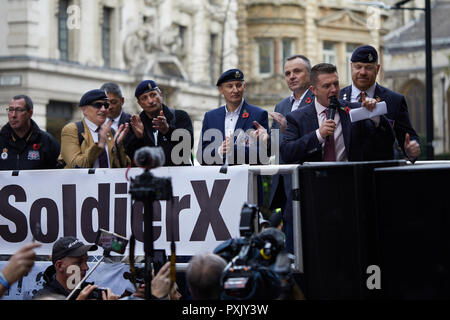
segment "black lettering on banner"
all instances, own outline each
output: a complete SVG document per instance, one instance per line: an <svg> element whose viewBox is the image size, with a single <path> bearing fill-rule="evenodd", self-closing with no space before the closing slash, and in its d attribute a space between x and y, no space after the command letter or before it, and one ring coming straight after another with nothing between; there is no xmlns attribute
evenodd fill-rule
<svg viewBox="0 0 450 320"><path fill-rule="evenodd" d="M94 243L96 239L97 231L99 230L93 230L93 215L92 213L94 209L97 209L98 217L98 227L107 230L109 229L109 217L110 191L110 184L98 184L98 200L93 197L89 197L85 199L82 205L81 214L81 231L84 238L88 243Z"/></svg>
<svg viewBox="0 0 450 320"><path fill-rule="evenodd" d="M42 198L35 201L32 205L30 211L30 228L31 232L37 241L44 243L51 243L57 240L59 232L59 220L58 209L56 203L51 199L46 198ZM43 208L46 208L46 212L47 218L43 220L47 221L47 233L45 236L42 231L42 225L37 231L36 226L41 224L42 219L41 218ZM36 231L38 232L36 235Z"/></svg>
<svg viewBox="0 0 450 320"><path fill-rule="evenodd" d="M132 231L137 241L144 242L144 204L140 201L135 201L133 205L132 212L133 218L132 216L132 221L131 228L132 226ZM161 222L161 205L159 201L155 201L153 204L153 222L157 221ZM155 241L160 237L162 229L161 226L153 226L153 241Z"/></svg>
<svg viewBox="0 0 450 320"><path fill-rule="evenodd" d="M173 197L172 202L168 201L166 203L167 207L166 212L166 237L167 241L180 241L179 224L179 215L182 210L190 208L190 203L191 195L186 195L181 198L177 196Z"/></svg>
<svg viewBox="0 0 450 320"><path fill-rule="evenodd" d="M114 232L123 236L126 236L127 232L127 225L126 221L127 217L127 197L116 197L114 204ZM128 191L127 192L128 187L127 183L115 183L115 195L127 195Z"/></svg>
<svg viewBox="0 0 450 320"><path fill-rule="evenodd" d="M16 232L11 232L9 226L5 225L0 225L0 236L8 242L21 242L25 240L28 232L27 227L27 219L25 215L19 210L10 205L8 201L9 198L12 194L14 196L16 202L27 202L26 194L23 188L17 185L8 185L3 188L0 192L0 214L4 217L12 222L16 225Z"/></svg>
<svg viewBox="0 0 450 320"><path fill-rule="evenodd" d="M62 185L63 212L63 232L64 236L72 236L77 237L77 223L76 200L76 184L71 184L69 185Z"/></svg>
<svg viewBox="0 0 450 320"><path fill-rule="evenodd" d="M132 213L131 224L132 232L135 237L137 241L143 242L143 226L144 208L144 204L140 201L135 201L132 206Z"/></svg>
<svg viewBox="0 0 450 320"><path fill-rule="evenodd" d="M162 221L161 216L161 206L160 201L154 201L153 206L153 222L156 221L160 222ZM161 234L162 228L161 226L153 226L153 241L155 241L159 238Z"/></svg>
<svg viewBox="0 0 450 320"><path fill-rule="evenodd" d="M230 181L229 179L223 179L219 180L215 180L211 193L211 196L208 196L208 189L205 180L195 181L190 181L193 188L200 207L200 213L190 239L190 241L205 241L207 232L210 223L216 239L216 240L221 241L231 238L231 236L223 219L219 210L222 201L228 185Z"/></svg>

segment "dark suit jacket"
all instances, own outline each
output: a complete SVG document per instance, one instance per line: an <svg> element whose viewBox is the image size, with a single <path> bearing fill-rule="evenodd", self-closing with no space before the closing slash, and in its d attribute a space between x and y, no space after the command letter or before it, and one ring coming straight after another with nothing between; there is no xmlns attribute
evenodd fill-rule
<svg viewBox="0 0 450 320"><path fill-rule="evenodd" d="M225 138L225 117L226 113L224 105L220 107L207 112L204 117L202 127L202 131L197 153L197 158L200 164L205 165L210 164L219 165L224 163L224 158L220 157L215 158L217 149ZM245 132L249 129L256 129L253 124L253 121L257 121L261 125L269 131L268 126L268 115L267 111L255 106L249 104L244 100L237 123L236 122L235 131L241 129ZM220 141L215 141L214 136L210 139L205 139L205 132L209 129L217 129L221 132L222 136ZM249 163L251 159L249 155L250 153L250 149L247 145L245 148L245 159L244 163ZM233 164L243 164L239 162L237 146L235 144L234 153L234 160ZM213 164L205 162L205 157L208 153L211 157L216 159ZM210 148L206 149L212 142L216 148ZM261 160L258 152L257 161L259 165ZM246 117L242 117L245 112L249 115Z"/></svg>
<svg viewBox="0 0 450 320"><path fill-rule="evenodd" d="M323 161L322 151L322 147L316 135L316 131L319 127L314 101L312 103L291 113L286 116L288 124L286 133L281 146L281 156L286 163L298 163ZM371 120L364 120L352 123L348 114L344 110L339 109L344 141L348 161L364 161L377 160L377 152L372 149L381 146L391 152L394 139L387 120L382 118L377 129ZM354 104L344 104L352 108L360 107L360 103Z"/></svg>
<svg viewBox="0 0 450 320"><path fill-rule="evenodd" d="M411 139L416 140L419 144L419 138L416 132L413 128L409 116L407 104L404 96L387 88L380 86L377 82L376 86L374 98L380 98L381 101L385 101L387 105L387 110L388 112L386 116L390 121L393 127L399 145L406 156L404 148L405 134L409 133ZM340 91L340 97L346 96L347 101L350 101L351 97L351 90L352 86L351 85L344 88Z"/></svg>
<svg viewBox="0 0 450 320"><path fill-rule="evenodd" d="M291 176L288 174L281 175L273 175L272 178L270 200L270 208L273 209L283 207L284 203L292 189L291 184ZM278 102L275 107L274 112L280 113L284 116L291 112L292 106L290 96ZM308 89L298 108L299 109L311 103L314 99L314 94ZM280 129L278 124L274 120L271 126L271 131L274 129ZM279 135L279 142L278 147L280 146L283 140L283 134L280 130ZM280 156L279 163L284 164L285 163ZM278 185L281 184L283 188L278 190Z"/></svg>
<svg viewBox="0 0 450 320"><path fill-rule="evenodd" d="M131 114L127 113L124 111L123 110L119 119L119 127L122 124L129 123L131 118ZM131 131L131 128L130 129Z"/></svg>
<svg viewBox="0 0 450 320"><path fill-rule="evenodd" d="M192 153L179 155L184 161L180 164L175 164L171 156L172 150L180 141L172 141L172 134L177 129L186 129L190 135L190 151L193 146L193 128L191 120L188 114L183 110L179 110L171 109L163 104L163 112L169 125L169 130L165 136L159 133L158 138L157 145L163 148L165 156L165 166L190 165ZM126 152L132 160L134 159L134 155L137 150L144 146L155 147L155 141L153 131L152 120L143 111L139 115L144 126L144 136L140 139L137 138L132 129L130 131L127 135L124 142Z"/></svg>

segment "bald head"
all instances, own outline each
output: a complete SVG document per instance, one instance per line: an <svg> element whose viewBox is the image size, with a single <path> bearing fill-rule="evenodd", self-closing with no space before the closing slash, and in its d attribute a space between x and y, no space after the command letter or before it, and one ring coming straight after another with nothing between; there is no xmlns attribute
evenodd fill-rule
<svg viewBox="0 0 450 320"><path fill-rule="evenodd" d="M216 300L220 298L221 287L220 282L221 276L223 271L226 266L226 261L218 255L211 253L204 253L206 254L195 255L190 261L187 270L186 276L193 299L197 300L204 299L214 299Z"/></svg>

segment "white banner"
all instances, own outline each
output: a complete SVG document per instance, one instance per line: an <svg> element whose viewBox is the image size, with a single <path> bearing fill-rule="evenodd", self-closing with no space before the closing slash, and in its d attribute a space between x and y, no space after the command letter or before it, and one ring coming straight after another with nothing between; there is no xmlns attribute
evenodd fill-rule
<svg viewBox="0 0 450 320"><path fill-rule="evenodd" d="M130 179L142 175L143 169L133 168L127 173L126 169L96 169L94 174L87 169L78 169L22 171L15 177L11 171L0 171L0 254L12 254L25 244L35 239L44 245L35 251L41 255L49 255L53 244L60 236L75 236L86 243L94 243L99 227L123 235L129 239L132 231L136 238L136 255L144 255L143 246L144 224L144 207L142 202L135 202L129 193L130 183L126 178L126 173ZM176 241L177 255L193 255L200 252L211 252L214 248L225 240L239 235L240 212L248 194L248 166L230 166L226 174L220 173L218 167L196 167L162 167L149 171L155 177L171 177L174 198L171 204L164 201L155 201L153 208L153 232L155 249L165 249L169 255L172 235ZM102 255L102 249L89 254Z"/></svg>

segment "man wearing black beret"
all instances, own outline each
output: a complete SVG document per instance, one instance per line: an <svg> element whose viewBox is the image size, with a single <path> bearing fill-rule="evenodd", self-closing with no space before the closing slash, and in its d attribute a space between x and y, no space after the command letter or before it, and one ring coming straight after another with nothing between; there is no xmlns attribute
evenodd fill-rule
<svg viewBox="0 0 450 320"><path fill-rule="evenodd" d="M80 100L79 105L84 116L83 120L79 122L67 124L62 130L61 135L61 157L66 168L115 168L126 167L132 162L126 155L122 142L124 138L129 130L128 124L121 124L117 132L113 132L111 128L111 121L106 121L109 105L107 96L103 90L95 89L85 93Z"/></svg>
<svg viewBox="0 0 450 320"><path fill-rule="evenodd" d="M220 93L225 99L225 105L207 112L204 117L200 142L197 153L197 158L200 164L205 165L218 165L222 164L226 161L230 164L262 164L262 160L260 156L258 148L263 148L267 149L268 133L268 115L267 111L253 105L247 103L243 97L246 86L243 72L238 69L231 69L224 72L219 78L216 84Z"/></svg>
<svg viewBox="0 0 450 320"><path fill-rule="evenodd" d="M125 140L125 145L126 151L130 158L134 159L135 152L142 147L147 146L151 147L160 146L164 150L165 158L165 166L192 165L193 129L192 122L187 112L183 110L178 110L170 108L163 103L162 92L154 80L144 80L136 87L135 94L138 103L143 110L139 115L132 115L130 122L132 130ZM172 154L174 147L179 143L187 147L181 147Z"/></svg>
<svg viewBox="0 0 450 320"><path fill-rule="evenodd" d="M401 150L394 150L399 154L404 153L399 157L405 156L413 162L418 158L421 152L418 135L413 128L411 122L406 101L404 96L387 88L381 86L375 81L380 68L378 61L378 54L375 48L369 45L364 45L356 48L351 57L351 65L352 85L346 87L341 90L340 95L341 99L351 102L357 102L369 98L374 98L378 101L386 101L388 114L387 112L386 116L391 124L395 133L396 139Z"/></svg>

